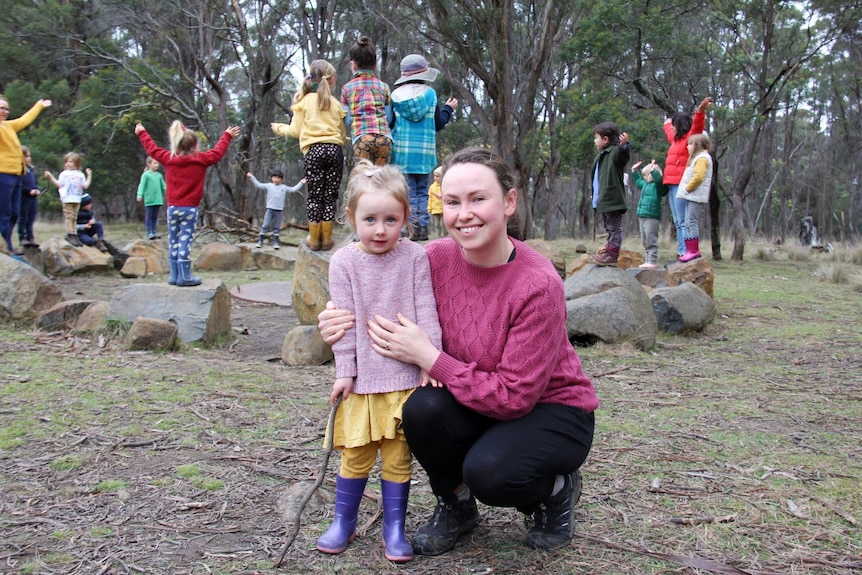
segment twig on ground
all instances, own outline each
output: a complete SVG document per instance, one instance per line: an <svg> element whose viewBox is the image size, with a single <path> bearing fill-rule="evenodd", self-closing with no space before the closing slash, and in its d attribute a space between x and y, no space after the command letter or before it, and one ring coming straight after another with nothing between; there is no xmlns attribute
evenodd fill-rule
<svg viewBox="0 0 862 575"><path fill-rule="evenodd" d="M301 515L313 494L321 485L325 477L329 459L333 449L333 437L334 421L338 408L343 398L340 395L336 400L331 409L327 425L327 435L328 439L323 459L316 481L308 491L302 501L297 511L294 523L293 531L289 535L277 559L274 564L275 569L280 567L286 553L298 534L300 526Z"/></svg>

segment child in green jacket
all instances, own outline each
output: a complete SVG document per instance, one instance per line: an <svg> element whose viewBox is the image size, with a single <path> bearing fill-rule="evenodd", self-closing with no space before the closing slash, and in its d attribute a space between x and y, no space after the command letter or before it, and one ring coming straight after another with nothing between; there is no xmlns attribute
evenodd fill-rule
<svg viewBox="0 0 862 575"><path fill-rule="evenodd" d="M637 212L642 243L645 251L645 262L638 267L645 269L654 269L658 267L658 247L659 227L662 211L661 203L662 199L667 193L667 188L662 182L662 171L653 159L651 162L639 170L643 162L638 162L632 166L632 180L641 192L637 207Z"/></svg>

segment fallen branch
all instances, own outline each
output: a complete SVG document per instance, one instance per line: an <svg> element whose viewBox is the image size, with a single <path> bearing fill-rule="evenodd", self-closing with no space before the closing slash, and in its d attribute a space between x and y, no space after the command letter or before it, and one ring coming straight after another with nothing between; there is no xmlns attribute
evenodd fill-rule
<svg viewBox="0 0 862 575"><path fill-rule="evenodd" d="M321 485L325 477L329 459L333 449L333 434L334 422L337 410L342 400L340 395L336 400L331 409L327 425L327 433L328 441L324 452L324 456L316 481L308 491L302 501L297 511L292 533L288 537L277 559L274 564L275 569L280 567L287 551L294 541L299 532L301 516L306 506L314 493Z"/></svg>
<svg viewBox="0 0 862 575"><path fill-rule="evenodd" d="M721 517L706 516L694 518L671 518L670 522L674 524L685 525L712 524L710 523L725 523L734 522L736 519L736 515L731 515L727 516Z"/></svg>

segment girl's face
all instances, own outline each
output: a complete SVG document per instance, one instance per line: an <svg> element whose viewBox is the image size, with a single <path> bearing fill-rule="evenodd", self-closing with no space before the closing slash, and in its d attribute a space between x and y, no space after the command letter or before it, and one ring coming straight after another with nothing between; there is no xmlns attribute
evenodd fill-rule
<svg viewBox="0 0 862 575"><path fill-rule="evenodd" d="M159 169L160 165L157 160L151 159L147 161L147 165L148 169L155 172Z"/></svg>
<svg viewBox="0 0 862 575"><path fill-rule="evenodd" d="M3 121L7 119L9 114L9 102L3 99L0 99L0 121Z"/></svg>
<svg viewBox="0 0 862 575"><path fill-rule="evenodd" d="M387 189L373 189L364 192L359 196L354 213L350 215L350 219L357 233L363 251L370 254L382 255L394 249L400 238L401 229L405 224L407 216L405 206L396 199Z"/></svg>
<svg viewBox="0 0 862 575"><path fill-rule="evenodd" d="M461 248L466 259L475 265L486 266L502 265L506 261L499 261L502 253L508 253L507 219L516 211L517 192L514 188L509 190L503 189L495 172L490 168L481 164L465 163L450 166L443 175L442 185L443 219L450 236Z"/></svg>
<svg viewBox="0 0 862 575"><path fill-rule="evenodd" d="M594 133L594 144L598 150L603 150L608 144L610 140L607 136L602 136L597 133Z"/></svg>
<svg viewBox="0 0 862 575"><path fill-rule="evenodd" d="M30 167L32 167L32 161L31 154L29 153L25 153L24 156L25 164Z"/></svg>
<svg viewBox="0 0 862 575"><path fill-rule="evenodd" d="M64 170L76 170L77 168L74 161L70 159L64 162Z"/></svg>
<svg viewBox="0 0 862 575"><path fill-rule="evenodd" d="M694 144L689 142L688 144L687 142L687 149L690 156L694 151Z"/></svg>

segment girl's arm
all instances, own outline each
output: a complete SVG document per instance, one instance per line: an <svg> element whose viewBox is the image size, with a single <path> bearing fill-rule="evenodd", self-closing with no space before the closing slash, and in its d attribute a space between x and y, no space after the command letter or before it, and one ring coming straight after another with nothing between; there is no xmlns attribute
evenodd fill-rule
<svg viewBox="0 0 862 575"><path fill-rule="evenodd" d="M88 168L86 170L86 177L82 185L82 189L87 190L88 189L91 183L92 179L92 169Z"/></svg>
<svg viewBox="0 0 862 575"><path fill-rule="evenodd" d="M61 185L57 179L55 178L51 172L46 170L44 173L44 176L49 179L52 185L53 185L58 188L62 186Z"/></svg>
<svg viewBox="0 0 862 575"><path fill-rule="evenodd" d="M286 137L299 138L303 127L305 123L305 111L304 106L299 105L299 102L292 107L293 115L289 124L277 123L272 123L271 128L276 135Z"/></svg>
<svg viewBox="0 0 862 575"><path fill-rule="evenodd" d="M686 191L689 193L694 192L703 181L705 177L708 163L705 158L701 157L696 159L694 164L693 175L691 179L686 186Z"/></svg>
<svg viewBox="0 0 862 575"><path fill-rule="evenodd" d="M221 137L214 148L205 152L199 153L199 155L204 164L208 166L213 165L220 161L227 151L232 139L238 135L240 131L238 126L230 126L223 132Z"/></svg>

